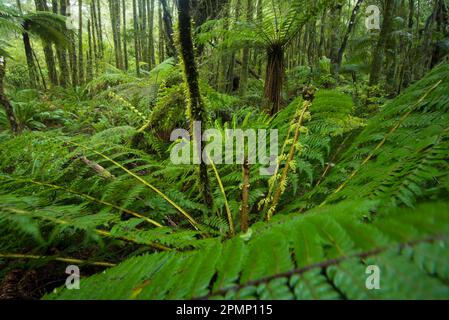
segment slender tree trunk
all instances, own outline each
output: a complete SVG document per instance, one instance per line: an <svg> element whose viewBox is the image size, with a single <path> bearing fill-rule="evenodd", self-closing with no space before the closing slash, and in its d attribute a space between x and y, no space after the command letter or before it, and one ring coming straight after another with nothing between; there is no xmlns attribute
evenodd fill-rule
<svg viewBox="0 0 449 320"><path fill-rule="evenodd" d="M27 63L30 81L30 83L33 88L37 88L39 81L38 79L36 67L34 61L31 43L29 36L29 35L26 30L22 35ZM27 26L25 25L24 29L27 30Z"/></svg>
<svg viewBox="0 0 449 320"><path fill-rule="evenodd" d="M339 50L338 49L338 53L334 68L334 73L337 78L339 73L343 58L344 53L346 49L349 38L354 28L356 21L357 16L361 6L363 4L364 0L358 0L354 8L349 22L348 27Z"/></svg>
<svg viewBox="0 0 449 320"><path fill-rule="evenodd" d="M160 0L161 4L162 4L163 14L163 20L167 42L167 54L171 57L176 57L177 53L176 52L176 48L174 43L173 34L174 34L173 27L172 19L168 5L166 0Z"/></svg>
<svg viewBox="0 0 449 320"><path fill-rule="evenodd" d="M242 190L242 205L240 211L241 209L241 230L244 234L248 231L249 225L249 213L250 209L249 204L249 200L250 178L250 169L248 161L248 158L245 157L245 160L243 165L242 166L243 185Z"/></svg>
<svg viewBox="0 0 449 320"><path fill-rule="evenodd" d="M113 33L114 47L116 62L116 67L122 70L124 69L123 62L122 48L121 37L121 33L120 31L121 27L120 2L116 0L109 0L110 12L112 28Z"/></svg>
<svg viewBox="0 0 449 320"><path fill-rule="evenodd" d="M87 81L90 82L93 78L93 62L94 64L93 57L92 38L92 33L91 35L92 30L91 25L91 21L89 18L87 26L88 32L88 48L87 67Z"/></svg>
<svg viewBox="0 0 449 320"><path fill-rule="evenodd" d="M342 10L342 5L338 3L332 7L331 14L332 19L331 22L331 31L330 44L331 49L330 51L331 69L331 73L336 79L338 73L336 69L338 62L338 56L340 41L340 34L339 29Z"/></svg>
<svg viewBox="0 0 449 320"><path fill-rule="evenodd" d="M32 51L31 41L30 40L29 35L27 32L28 27L25 23L24 28L25 32L22 35L22 41L23 41L26 58L28 69L30 83L31 87L36 88L37 88L38 82L38 78L36 72L36 68L34 62ZM18 0L16 2L19 12L22 13L21 2L22 1Z"/></svg>
<svg viewBox="0 0 449 320"><path fill-rule="evenodd" d="M136 72L138 77L140 76L140 52L139 25L137 7L137 0L133 0L133 9L134 37L135 57L136 68Z"/></svg>
<svg viewBox="0 0 449 320"><path fill-rule="evenodd" d="M159 39L159 44L158 53L159 63L162 63L165 59L165 35L163 23L162 4L163 3L159 2L158 19Z"/></svg>
<svg viewBox="0 0 449 320"><path fill-rule="evenodd" d="M94 2L93 0L91 3L90 9L91 31L91 38L93 49L93 56L91 57L93 65L96 67L92 68L93 76L99 72L99 54L98 50L97 33L97 23L96 12Z"/></svg>
<svg viewBox="0 0 449 320"><path fill-rule="evenodd" d="M202 138L198 136L193 127L195 121L201 122L202 126L206 126L207 116L204 103L201 96L199 84L199 76L194 53L194 47L192 37L192 33L190 9L190 0L178 0L178 10L179 40L186 84L188 88L188 114L190 118L191 130L194 141L200 144ZM206 164L202 161L199 167L199 184L203 199L210 211L212 211L213 205L213 199L210 187L210 183ZM201 157L203 150L200 150L201 154L199 156Z"/></svg>
<svg viewBox="0 0 449 320"><path fill-rule="evenodd" d="M370 80L369 84L374 85L378 83L380 78L381 73L383 69L384 56L385 52L385 47L387 38L391 32L392 27L393 11L394 1L389 0L385 0L384 7L384 18L381 29L378 42L375 50L373 55L373 59L371 67Z"/></svg>
<svg viewBox="0 0 449 320"><path fill-rule="evenodd" d="M142 61L148 63L149 59L148 45L147 30L147 5L146 0L139 0L139 12L140 20L139 18L140 24L140 43L141 47L140 49L141 53ZM148 70L149 66L148 65L144 67Z"/></svg>
<svg viewBox="0 0 449 320"><path fill-rule="evenodd" d="M67 87L69 83L68 79L67 79L69 74L69 70L67 62L67 50L63 47L56 45L56 51L60 72L59 82L62 87ZM58 0L52 0L52 7L53 13L62 15L66 17L66 0L60 0L60 2L58 5Z"/></svg>
<svg viewBox="0 0 449 320"><path fill-rule="evenodd" d="M155 67L155 57L154 36L154 16L155 4L155 0L149 0L147 1L148 13L148 31L149 35L148 40L148 44L149 60L148 62L151 70Z"/></svg>
<svg viewBox="0 0 449 320"><path fill-rule="evenodd" d="M78 57L79 57L78 61L79 65L78 68L79 72L79 76L78 80L80 85L84 84L85 79L84 78L84 63L83 42L83 12L82 8L83 4L82 0L78 0L78 5L79 23L78 44Z"/></svg>
<svg viewBox="0 0 449 320"><path fill-rule="evenodd" d="M128 55L127 43L127 39L126 32L127 34L126 15L126 5L125 0L122 0L122 4L123 22L123 46L124 60L124 64L125 70L128 70L129 66Z"/></svg>
<svg viewBox="0 0 449 320"><path fill-rule="evenodd" d="M230 93L234 91L239 88L238 87L234 80L234 71L235 67L236 51L234 51L230 54L229 63L227 66L226 83L227 83L226 90L227 93ZM235 23L239 23L238 22L240 18L241 4L241 0L237 0L235 8Z"/></svg>
<svg viewBox="0 0 449 320"><path fill-rule="evenodd" d="M99 42L98 48L99 46L100 57L103 58L104 56L104 46L103 35L102 16L101 5L100 0L93 0L93 3L96 3L97 13L96 15L97 17L98 33L97 38Z"/></svg>
<svg viewBox="0 0 449 320"><path fill-rule="evenodd" d="M246 46L243 51L242 66L241 88L241 94L245 94L247 88L249 75L249 69L250 51L248 47ZM253 5L252 0L247 0L246 17L246 21L250 23L253 19L253 9L254 9Z"/></svg>
<svg viewBox="0 0 449 320"><path fill-rule="evenodd" d="M49 78L52 85L57 86L58 84L58 80L55 61L52 45L47 43L43 43L43 47L44 55L47 67ZM48 12L49 10L47 4L45 0L35 0L36 9L39 11Z"/></svg>
<svg viewBox="0 0 449 320"><path fill-rule="evenodd" d="M0 56L0 103L4 109L8 120L12 131L15 135L20 133L21 129L19 123L16 118L14 112L13 108L6 96L6 95L4 91L4 81L6 70L6 60L4 57Z"/></svg>

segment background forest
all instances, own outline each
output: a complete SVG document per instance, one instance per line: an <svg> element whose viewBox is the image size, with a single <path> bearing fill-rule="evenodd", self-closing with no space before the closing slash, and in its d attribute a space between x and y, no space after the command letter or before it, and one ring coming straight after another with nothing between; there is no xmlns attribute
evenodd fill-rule
<svg viewBox="0 0 449 320"><path fill-rule="evenodd" d="M240 299L449 299L449 2L445 0L84 0L0 0L0 299L180 299L203 298ZM170 152L179 141L169 141L173 129L190 129L194 121L202 121L203 129L214 128L225 134L226 129L277 129L279 133L279 155L274 176L260 175L260 165L249 164L247 149L242 164L176 165L170 161ZM365 269L374 264L382 270L381 290L367 290ZM67 265L77 265L81 272L80 290L66 289Z"/></svg>

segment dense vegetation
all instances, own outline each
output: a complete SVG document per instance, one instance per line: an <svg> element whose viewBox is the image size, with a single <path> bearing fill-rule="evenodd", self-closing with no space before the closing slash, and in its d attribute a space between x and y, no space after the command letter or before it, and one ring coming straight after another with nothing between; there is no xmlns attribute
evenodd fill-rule
<svg viewBox="0 0 449 320"><path fill-rule="evenodd" d="M449 3L445 0L356 0L328 1L214 0L30 1L0 0L0 155L0 298L68 299L410 299L449 298ZM251 148L243 150L241 163L223 165L208 153L209 163L175 165L169 154L181 143L170 138L175 128L190 130L193 148L198 140L193 124L200 121L204 130L214 128L225 138L227 129L278 130L279 146L274 175L262 175L262 164L251 163ZM65 286L67 265L78 265L82 275L80 290L68 290ZM381 269L381 290L368 290L366 267L374 265ZM375 19L376 6L380 11L379 27L368 28Z"/></svg>

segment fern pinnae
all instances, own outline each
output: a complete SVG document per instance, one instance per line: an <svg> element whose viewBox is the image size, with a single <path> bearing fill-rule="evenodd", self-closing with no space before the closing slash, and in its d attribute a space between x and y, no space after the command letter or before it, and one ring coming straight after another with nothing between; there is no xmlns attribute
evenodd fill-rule
<svg viewBox="0 0 449 320"><path fill-rule="evenodd" d="M72 258L53 257L49 256L30 255L26 254L6 253L0 253L0 258L9 259L20 259L39 260L43 260L45 259L67 263L79 265L88 265L104 267L113 267L117 264L107 262L93 261L84 260Z"/></svg>
<svg viewBox="0 0 449 320"><path fill-rule="evenodd" d="M232 236L236 235L235 234L234 224L231 211L229 205L225 190L221 179L218 171L212 159L211 159L209 154L207 152L207 157L212 167L218 182L220 190L222 193L224 200L226 210L227 214L228 222L230 230Z"/></svg>
<svg viewBox="0 0 449 320"><path fill-rule="evenodd" d="M109 238L116 239L126 242L139 245L147 245L161 251L169 251L173 249L167 247L163 245L152 242L141 242L131 238L123 236L119 236L115 235L108 231L100 229L94 228L92 231L99 235L103 237ZM2 210L4 211L8 211L13 214L21 214L35 218L36 218L33 213L22 209L16 208L3 207ZM74 224L71 222L57 218L46 216L48 217L39 217L39 219L48 221L58 225L67 225L69 226Z"/></svg>
<svg viewBox="0 0 449 320"><path fill-rule="evenodd" d="M296 149L296 145L299 139L303 122L305 118L306 113L309 109L311 105L311 101L305 100L303 104L303 108L300 115L295 132L295 133L290 149L288 157L286 161L285 167L283 171L273 198L270 209L267 216L268 222L272 217L282 194L285 189L284 187L287 181L287 176L290 168L290 164L293 160L295 153Z"/></svg>
<svg viewBox="0 0 449 320"><path fill-rule="evenodd" d="M101 200L86 194L60 186L54 184L43 182L37 181L30 179L7 178L0 175L0 179L5 179L13 181L28 183L35 184L35 185L44 186L56 190L61 190L81 197L87 200L111 207L129 214L142 219L151 224L157 227L162 227L164 226L155 221L147 217L128 209L119 206L106 201Z"/></svg>
<svg viewBox="0 0 449 320"><path fill-rule="evenodd" d="M425 93L399 120L376 146L368 155L363 161L351 174L332 194L333 195L338 193L345 188L348 183L358 174L363 166L370 161L377 151L385 144L387 140L404 122L412 113L415 109L418 106L426 99L428 95L434 91L444 80L440 80L435 84L428 90ZM322 207L327 204L328 200L329 199L325 199L318 207Z"/></svg>
<svg viewBox="0 0 449 320"><path fill-rule="evenodd" d="M65 141L65 142L90 151L102 157L112 163L125 172L134 178L148 187L159 195L163 198L171 205L183 215L185 216L190 223L196 230L200 230L199 225L191 216L165 194L157 188L125 167L116 161L104 154L86 146L70 141Z"/></svg>

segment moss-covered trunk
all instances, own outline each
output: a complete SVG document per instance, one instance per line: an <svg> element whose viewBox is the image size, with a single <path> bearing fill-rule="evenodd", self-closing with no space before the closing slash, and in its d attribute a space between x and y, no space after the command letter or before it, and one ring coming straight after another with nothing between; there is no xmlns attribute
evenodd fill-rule
<svg viewBox="0 0 449 320"><path fill-rule="evenodd" d="M194 53L194 47L192 37L191 19L190 10L190 0L178 0L179 36L181 55L183 63L185 80L188 90L188 114L191 127L191 135L195 141L199 143L201 140L194 131L193 124L198 121L205 125L207 121L207 116L204 103L201 96L199 84L199 76ZM210 188L210 184L206 164L202 161L198 168L199 172L199 186L205 203L210 210L213 206L213 200Z"/></svg>

